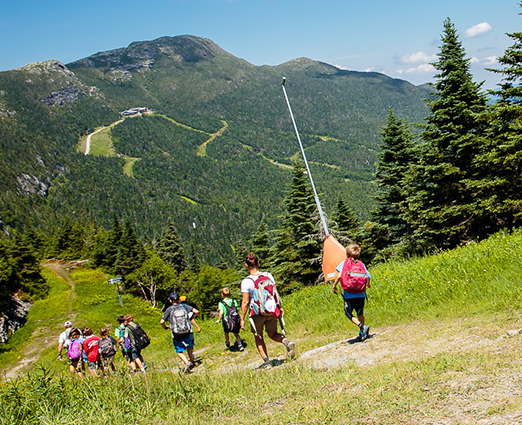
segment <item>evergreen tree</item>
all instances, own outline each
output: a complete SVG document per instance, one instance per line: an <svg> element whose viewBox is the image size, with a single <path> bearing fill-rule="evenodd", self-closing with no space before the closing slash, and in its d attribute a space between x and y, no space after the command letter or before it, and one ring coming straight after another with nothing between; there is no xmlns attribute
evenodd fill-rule
<svg viewBox="0 0 522 425"><path fill-rule="evenodd" d="M348 237L353 240L354 236L358 229L361 224L360 220L355 213L344 201L341 195L339 195L337 206L337 214L334 218L337 223L338 230L344 234Z"/></svg>
<svg viewBox="0 0 522 425"><path fill-rule="evenodd" d="M175 268L179 272L184 271L187 267L184 251L181 239L175 227L171 218L169 218L166 227L164 228L162 236L158 244L158 253L165 263L170 266Z"/></svg>
<svg viewBox="0 0 522 425"><path fill-rule="evenodd" d="M261 267L268 267L268 262L270 255L269 236L266 224L262 221L259 226L256 232L253 236L251 242L252 252L256 254L256 255L259 260Z"/></svg>
<svg viewBox="0 0 522 425"><path fill-rule="evenodd" d="M522 135L520 131L522 124L522 31L507 34L515 43L506 49L503 56L496 59L503 68L490 70L503 76L499 85L500 89L489 93L498 99L488 116L491 126L483 152L477 159L477 173L476 180L471 183L477 202L476 208L483 212L482 223L486 234L491 234L504 227L510 228L521 225L520 212L522 208Z"/></svg>
<svg viewBox="0 0 522 425"><path fill-rule="evenodd" d="M141 266L145 258L144 248L137 238L133 228L132 227L129 220L126 220L118 253L114 267L115 272L124 276L129 274Z"/></svg>
<svg viewBox="0 0 522 425"><path fill-rule="evenodd" d="M392 235L392 243L397 243L409 233L408 225L400 214L400 208L405 202L405 193L403 189L403 178L411 166L415 163L416 157L415 145L412 134L406 122L396 118L395 114L390 110L387 117L387 122L381 133L381 150L378 154L377 170L375 176L376 182L380 189L379 195L376 197L377 207L373 214L373 222L388 227Z"/></svg>
<svg viewBox="0 0 522 425"><path fill-rule="evenodd" d="M244 272L245 270L245 260L248 254L248 251L244 244L242 240L241 239L236 243L235 252L235 269L240 272Z"/></svg>
<svg viewBox="0 0 522 425"><path fill-rule="evenodd" d="M120 223L116 215L113 215L113 228L110 232L109 230L106 240L105 252L103 262L104 266L109 269L113 269L116 262L121 244L123 234Z"/></svg>
<svg viewBox="0 0 522 425"><path fill-rule="evenodd" d="M190 259L191 257L190 266L190 271L193 273L198 274L201 268L200 263L198 256L196 240L191 244Z"/></svg>
<svg viewBox="0 0 522 425"><path fill-rule="evenodd" d="M485 95L480 91L481 84L474 83L470 71L470 60L465 58L465 52L452 22L448 17L445 21L438 61L433 64L439 72L436 76L437 81L433 85L435 91L428 102L430 113L422 135L423 145L419 155L419 163L411 167L404 180L407 199L403 217L413 229L415 238L424 250L433 247L453 247L466 240L474 238L480 231L480 226L474 226L473 213L473 194L467 187L466 180L474 175L473 161L478 153L485 128L484 112L486 105Z"/></svg>
<svg viewBox="0 0 522 425"><path fill-rule="evenodd" d="M287 212L283 218L282 226L278 231L275 244L272 251L271 262L275 267L275 272L280 280L279 286L282 292L290 292L304 285L314 284L321 273L320 261L322 246L319 235L319 230L315 223L316 206L312 189L308 182L301 162L297 161L294 164L292 181L284 202Z"/></svg>

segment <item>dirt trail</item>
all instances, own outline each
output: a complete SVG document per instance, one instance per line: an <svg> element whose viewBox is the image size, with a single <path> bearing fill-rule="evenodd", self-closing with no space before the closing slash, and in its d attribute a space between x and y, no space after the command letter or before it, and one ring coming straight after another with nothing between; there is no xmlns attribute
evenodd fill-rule
<svg viewBox="0 0 522 425"><path fill-rule="evenodd" d="M42 323L42 325L35 328L31 335L30 341L25 346L23 350L24 356L15 365L4 371L4 378L13 378L29 369L31 365L38 361L42 352L49 347L53 345L57 345L57 341L59 334L63 331L63 327L57 328L52 328ZM74 320L75 315L71 307L71 302L76 296L75 291L75 283L70 276L68 270L78 264L58 261L48 261L42 266L52 270L61 278L70 285L71 289L68 294L69 298L68 307L69 305L69 319Z"/></svg>

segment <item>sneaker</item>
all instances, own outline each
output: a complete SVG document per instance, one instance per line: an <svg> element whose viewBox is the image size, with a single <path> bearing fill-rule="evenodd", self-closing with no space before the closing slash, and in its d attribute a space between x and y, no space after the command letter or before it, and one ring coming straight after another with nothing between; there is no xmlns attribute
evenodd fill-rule
<svg viewBox="0 0 522 425"><path fill-rule="evenodd" d="M191 362L188 362L185 366L183 370L183 373L190 373L190 371L194 366L195 365Z"/></svg>
<svg viewBox="0 0 522 425"><path fill-rule="evenodd" d="M226 348L224 349L226 350L230 350L230 344L229 343L225 343Z"/></svg>
<svg viewBox="0 0 522 425"><path fill-rule="evenodd" d="M266 362L265 362L258 367L258 369L271 369L273 366L272 361L268 361Z"/></svg>
<svg viewBox="0 0 522 425"><path fill-rule="evenodd" d="M363 325L361 332L361 340L363 341L367 339L369 335L369 326L365 325Z"/></svg>
<svg viewBox="0 0 522 425"><path fill-rule="evenodd" d="M287 352L288 356L290 359L294 359L295 355L295 343L291 341L287 344L286 349L287 347Z"/></svg>
<svg viewBox="0 0 522 425"><path fill-rule="evenodd" d="M245 350L245 348L241 345L239 345L238 348L239 351L241 352Z"/></svg>

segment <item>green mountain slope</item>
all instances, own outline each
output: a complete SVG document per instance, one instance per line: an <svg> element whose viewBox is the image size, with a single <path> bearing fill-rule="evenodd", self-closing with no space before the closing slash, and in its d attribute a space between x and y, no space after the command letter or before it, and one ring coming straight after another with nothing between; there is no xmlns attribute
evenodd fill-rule
<svg viewBox="0 0 522 425"><path fill-rule="evenodd" d="M232 254L230 246L240 238L248 240L262 218L273 229L281 212L284 190L289 181L292 158L299 157L298 147L280 85L282 76L287 77L287 89L325 211L332 214L340 193L361 218L367 218L372 207L369 196L376 190L371 183L380 129L391 106L399 117L408 117L412 122L421 121L426 112L423 99L428 96L428 90L380 74L345 71L303 57L278 66L255 66L226 52L209 40L190 36L162 37L153 41L132 43L129 47L96 54L65 66L57 61L50 61L0 73L0 217L6 225L19 227L31 220L48 230L64 215L97 220L103 226L110 226L113 213L128 218L141 235L153 240L171 215L174 219L185 242L190 239L193 220L199 224L204 260L215 261ZM150 108L155 114L126 120L112 128L111 135L116 155L109 157L86 155L75 150L81 139L98 128L116 122L122 111L137 106ZM124 156L141 159L123 172ZM225 125L223 132L204 144Z"/></svg>

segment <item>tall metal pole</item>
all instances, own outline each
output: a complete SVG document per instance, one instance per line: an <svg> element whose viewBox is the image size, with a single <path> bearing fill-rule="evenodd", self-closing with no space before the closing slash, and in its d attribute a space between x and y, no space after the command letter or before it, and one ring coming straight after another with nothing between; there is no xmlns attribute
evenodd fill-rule
<svg viewBox="0 0 522 425"><path fill-rule="evenodd" d="M324 215L317 193L309 167L301 140L292 111L288 97L285 88L286 77L283 77L282 82L282 87L285 98L287 103L291 118L295 131L299 144L304 161L309 177L313 191L316 203L324 229L326 237L328 237L329 233L326 221Z"/></svg>
<svg viewBox="0 0 522 425"><path fill-rule="evenodd" d="M194 258L195 264L195 270L197 278L197 282L198 302L199 311L202 312L201 300L200 289L198 260L197 249L197 235L196 224L194 220L193 224L194 232L194 244L195 260Z"/></svg>

